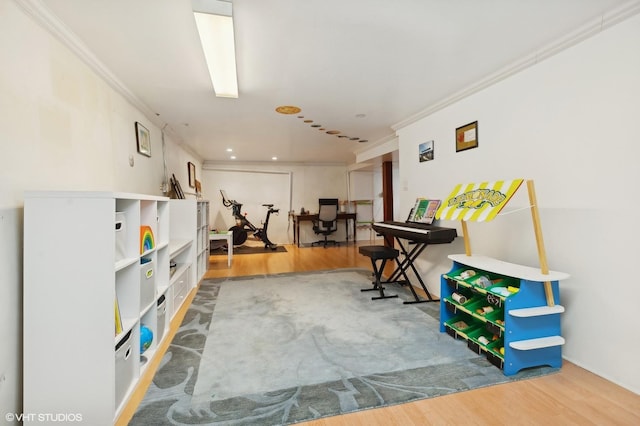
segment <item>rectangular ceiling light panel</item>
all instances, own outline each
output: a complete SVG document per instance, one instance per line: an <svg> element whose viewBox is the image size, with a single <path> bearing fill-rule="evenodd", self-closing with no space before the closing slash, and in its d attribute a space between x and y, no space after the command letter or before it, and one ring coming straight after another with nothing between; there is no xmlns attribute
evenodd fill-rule
<svg viewBox="0 0 640 426"><path fill-rule="evenodd" d="M223 97L238 98L238 90L237 75L235 57L235 46L233 22L232 16L226 16L214 14L197 12L197 10L194 14L203 49L216 96Z"/></svg>

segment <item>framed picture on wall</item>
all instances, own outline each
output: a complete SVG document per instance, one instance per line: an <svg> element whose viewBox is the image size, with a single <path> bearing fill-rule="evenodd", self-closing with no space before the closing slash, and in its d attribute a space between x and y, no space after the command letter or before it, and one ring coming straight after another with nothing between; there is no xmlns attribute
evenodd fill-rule
<svg viewBox="0 0 640 426"><path fill-rule="evenodd" d="M457 128L456 131L456 152L458 152L478 147L478 122L476 121Z"/></svg>
<svg viewBox="0 0 640 426"><path fill-rule="evenodd" d="M188 162L188 174L189 186L192 188L196 188L196 171L195 164L191 162Z"/></svg>
<svg viewBox="0 0 640 426"><path fill-rule="evenodd" d="M427 142L419 144L419 161L421 162L430 161L434 159L434 141L432 140Z"/></svg>
<svg viewBox="0 0 640 426"><path fill-rule="evenodd" d="M140 123L139 122L135 122L137 148L137 152L148 157L151 157L151 146L149 130Z"/></svg>

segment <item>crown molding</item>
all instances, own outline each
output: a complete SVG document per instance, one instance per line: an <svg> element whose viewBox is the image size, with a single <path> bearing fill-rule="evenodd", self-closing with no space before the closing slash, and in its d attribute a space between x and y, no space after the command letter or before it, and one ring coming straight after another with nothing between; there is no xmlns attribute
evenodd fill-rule
<svg viewBox="0 0 640 426"><path fill-rule="evenodd" d="M507 78L514 75L591 37L635 15L640 13L640 0L631 0L620 6L604 13L599 17L595 19L531 54L507 66L479 81L465 88L419 112L391 126L393 130L397 132L401 129L435 113Z"/></svg>

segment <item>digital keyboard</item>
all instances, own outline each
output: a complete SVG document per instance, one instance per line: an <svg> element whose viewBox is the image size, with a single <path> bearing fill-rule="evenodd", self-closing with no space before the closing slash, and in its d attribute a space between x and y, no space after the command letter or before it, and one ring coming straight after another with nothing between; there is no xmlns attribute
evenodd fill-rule
<svg viewBox="0 0 640 426"><path fill-rule="evenodd" d="M391 237L400 238L420 243L433 244L442 244L451 243L457 236L457 232L455 228L449 228L432 225L409 222L389 221L377 222L372 224L373 229L378 233L385 237L389 236Z"/></svg>

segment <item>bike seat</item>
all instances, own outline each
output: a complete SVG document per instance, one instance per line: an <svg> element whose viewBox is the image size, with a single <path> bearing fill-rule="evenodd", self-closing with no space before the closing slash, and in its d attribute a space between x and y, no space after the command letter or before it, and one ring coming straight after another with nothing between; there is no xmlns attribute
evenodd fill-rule
<svg viewBox="0 0 640 426"><path fill-rule="evenodd" d="M264 206L269 208L273 207L274 204L261 204Z"/></svg>

